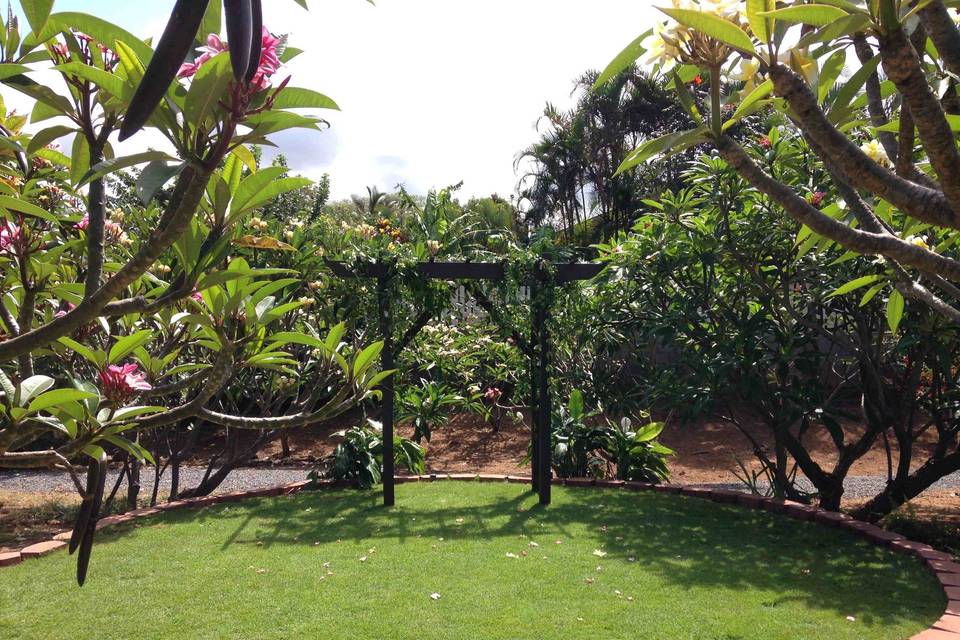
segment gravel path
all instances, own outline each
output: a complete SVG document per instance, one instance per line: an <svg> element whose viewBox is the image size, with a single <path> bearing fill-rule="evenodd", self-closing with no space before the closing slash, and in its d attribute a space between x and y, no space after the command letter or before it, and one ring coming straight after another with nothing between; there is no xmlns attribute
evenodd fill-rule
<svg viewBox="0 0 960 640"><path fill-rule="evenodd" d="M232 472L214 493L223 493L289 484L307 479L308 469L243 468ZM43 493L48 492L75 492L74 484L66 473L55 471L0 471L0 490ZM202 480L206 468L196 467L180 467L180 489L193 487ZM144 492L152 491L153 481L152 469L145 469L141 479ZM170 483L170 475L169 470L161 479L161 494L169 491ZM107 481L107 491L111 489L120 471L112 470Z"/></svg>
<svg viewBox="0 0 960 640"><path fill-rule="evenodd" d="M238 491L288 484L306 479L308 469L244 468L236 470L228 476L215 493ZM65 473L53 471L0 471L0 490L23 492L75 492L74 485ZM885 477L855 476L846 479L846 496L852 498L868 498L880 492L885 484ZM181 488L193 487L202 479L205 469L196 467L183 467L181 471ZM942 479L933 490L960 489L960 472ZM738 490L745 489L742 485L735 483L715 483L701 486ZM142 480L145 492L152 489L153 477L148 469ZM161 479L161 493L169 489L169 472ZM108 482L108 488L115 482L117 472L113 471Z"/></svg>

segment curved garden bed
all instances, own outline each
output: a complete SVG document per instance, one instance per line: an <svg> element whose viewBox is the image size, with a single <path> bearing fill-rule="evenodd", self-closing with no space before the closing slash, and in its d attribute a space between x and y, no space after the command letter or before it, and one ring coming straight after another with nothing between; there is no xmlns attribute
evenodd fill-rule
<svg viewBox="0 0 960 640"><path fill-rule="evenodd" d="M217 504L200 512L174 511L107 531L98 544L89 583L79 590L70 579L73 565L64 552L4 570L0 582L0 635L5 638L74 638L84 628L104 637L255 637L518 638L537 637L805 639L810 638L902 639L923 631L942 615L946 601L938 581L915 558L887 550L847 532L767 512L669 494L557 488L552 506L542 510L527 489L515 483L410 483L398 489L398 507L384 511L375 492L335 491L311 492L285 498Z"/></svg>

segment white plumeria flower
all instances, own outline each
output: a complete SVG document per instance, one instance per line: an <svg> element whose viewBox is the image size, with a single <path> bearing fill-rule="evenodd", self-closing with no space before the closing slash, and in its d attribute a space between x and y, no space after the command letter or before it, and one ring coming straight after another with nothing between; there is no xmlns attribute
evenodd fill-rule
<svg viewBox="0 0 960 640"><path fill-rule="evenodd" d="M663 37L664 33L668 33L668 26L664 23L655 23L652 34L642 41L641 46L643 46L646 52L642 59L645 64L654 65L658 67L662 74L671 70L675 65L679 52L676 47L665 41Z"/></svg>
<svg viewBox="0 0 960 640"><path fill-rule="evenodd" d="M886 166L890 165L890 160L882 145L876 140L871 140L861 145L860 149L872 160L882 165Z"/></svg>
<svg viewBox="0 0 960 640"><path fill-rule="evenodd" d="M760 61L756 58L746 59L742 58L737 66L730 74L730 79L734 81L745 82L744 91L751 91L759 77Z"/></svg>

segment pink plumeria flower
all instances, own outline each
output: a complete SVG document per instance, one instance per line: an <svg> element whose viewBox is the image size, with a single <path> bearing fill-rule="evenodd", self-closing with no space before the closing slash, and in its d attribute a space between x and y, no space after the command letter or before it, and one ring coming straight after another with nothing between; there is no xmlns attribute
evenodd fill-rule
<svg viewBox="0 0 960 640"><path fill-rule="evenodd" d="M3 221L0 225L0 252L9 253L15 253L18 245L22 243L24 236L22 229L17 225L10 221Z"/></svg>
<svg viewBox="0 0 960 640"><path fill-rule="evenodd" d="M68 302L66 304L66 308L62 308L58 310L55 314L54 318L60 318L66 316L68 313L76 308L76 305Z"/></svg>
<svg viewBox="0 0 960 640"><path fill-rule="evenodd" d="M275 74L282 65L279 54L280 39L273 36L266 27L263 26L261 36L261 54L257 70L250 83L250 89L255 93L262 91L270 86L270 77ZM201 54L191 63L184 63L179 70L177 76L179 78L189 78L194 76L201 66L217 55L229 49L229 43L223 41L215 34L209 34L206 46L196 49Z"/></svg>
<svg viewBox="0 0 960 640"><path fill-rule="evenodd" d="M140 392L152 390L153 386L146 381L146 377L137 364L128 363L121 366L111 365L99 372L102 392L107 400L118 405L123 405L127 403Z"/></svg>
<svg viewBox="0 0 960 640"><path fill-rule="evenodd" d="M78 230L85 231L89 228L89 215L85 214L79 222L74 225L74 228Z"/></svg>

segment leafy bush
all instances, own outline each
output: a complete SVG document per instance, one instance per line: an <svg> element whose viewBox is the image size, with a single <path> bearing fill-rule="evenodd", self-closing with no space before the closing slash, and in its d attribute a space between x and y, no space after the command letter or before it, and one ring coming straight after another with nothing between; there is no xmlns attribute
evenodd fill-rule
<svg viewBox="0 0 960 640"><path fill-rule="evenodd" d="M658 483L670 478L665 459L674 452L656 440L665 426L662 422L650 422L636 431L632 430L633 421L626 417L617 422L608 420L603 424L596 424L600 412L590 412L586 411L583 393L575 389L571 394L566 406L561 406L555 416L551 437L551 456L553 469L559 477L591 477L604 478L612 475L619 479Z"/></svg>
<svg viewBox="0 0 960 640"><path fill-rule="evenodd" d="M383 455L382 429L380 423L370 420L368 426L359 426L339 433L343 438L330 456L323 461L319 467L310 472L309 478L314 481L324 478L352 481L357 488L368 489L381 483ZM394 456L396 465L414 474L422 474L425 469L425 456L423 447L411 440L394 435Z"/></svg>
<svg viewBox="0 0 960 640"><path fill-rule="evenodd" d="M419 444L423 440L430 441L433 429L445 421L450 413L458 407L466 407L469 403L467 399L451 391L446 385L425 380L421 380L419 385L412 385L407 387L398 395L397 410L397 417L401 420L410 420L414 428L414 441Z"/></svg>
<svg viewBox="0 0 960 640"><path fill-rule="evenodd" d="M608 422L608 443L606 449L616 463L616 478L623 480L656 483L668 480L670 475L666 463L666 457L674 455L674 451L656 441L666 425L662 422L651 422L636 430L632 429L632 419L625 417L618 422Z"/></svg>

